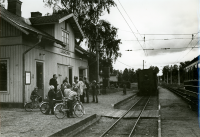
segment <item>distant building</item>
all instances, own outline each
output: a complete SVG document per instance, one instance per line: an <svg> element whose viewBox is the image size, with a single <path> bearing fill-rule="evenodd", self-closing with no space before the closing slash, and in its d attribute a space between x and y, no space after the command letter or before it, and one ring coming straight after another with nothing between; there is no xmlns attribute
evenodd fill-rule
<svg viewBox="0 0 200 137"><path fill-rule="evenodd" d="M48 94L49 80L53 77L53 73L59 75L57 80L60 85L66 76L68 77L70 83L72 83L74 76L82 77L84 76L88 76L88 64L87 51L76 45L76 38L82 39L84 35L74 15L72 14L58 14L50 16L44 16L39 12L31 12L31 18L27 19L21 17L21 6L22 2L18 0L8 0L8 8L7 10L0 6L0 77L0 102L1 106L23 106L24 102L30 101L30 94L36 85L39 89L39 93L43 98Z"/></svg>
<svg viewBox="0 0 200 137"><path fill-rule="evenodd" d="M118 74L110 74L110 76L109 81L112 82L118 82ZM100 82L102 82L102 77L100 77Z"/></svg>

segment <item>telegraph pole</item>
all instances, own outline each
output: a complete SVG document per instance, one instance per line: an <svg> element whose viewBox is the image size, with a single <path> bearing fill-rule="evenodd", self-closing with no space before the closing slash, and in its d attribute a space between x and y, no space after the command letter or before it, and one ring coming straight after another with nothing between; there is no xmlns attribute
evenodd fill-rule
<svg viewBox="0 0 200 137"><path fill-rule="evenodd" d="M171 67L171 85L172 83L172 65Z"/></svg>
<svg viewBox="0 0 200 137"><path fill-rule="evenodd" d="M96 39L96 54L97 68L97 76L96 74L97 83L99 83L99 50L100 40L98 40L98 25L96 25L96 34L97 32ZM100 0L98 0L98 6L100 4Z"/></svg>
<svg viewBox="0 0 200 137"><path fill-rule="evenodd" d="M178 85L180 85L180 68L178 66Z"/></svg>
<svg viewBox="0 0 200 137"><path fill-rule="evenodd" d="M97 34L96 39L96 57L97 65L97 69L96 78L98 84L99 81L99 43L100 41L98 39L98 27L96 24L96 30Z"/></svg>
<svg viewBox="0 0 200 137"><path fill-rule="evenodd" d="M99 81L99 41L97 39L96 44L96 53L97 67L97 76L96 74L97 84Z"/></svg>
<svg viewBox="0 0 200 137"><path fill-rule="evenodd" d="M144 68L144 59L143 61L143 70Z"/></svg>

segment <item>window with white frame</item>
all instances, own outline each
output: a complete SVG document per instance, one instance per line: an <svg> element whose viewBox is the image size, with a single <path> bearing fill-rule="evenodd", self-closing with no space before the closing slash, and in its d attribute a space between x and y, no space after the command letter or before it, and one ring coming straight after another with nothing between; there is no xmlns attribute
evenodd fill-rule
<svg viewBox="0 0 200 137"><path fill-rule="evenodd" d="M0 59L0 91L8 91L8 74L9 68L8 63L8 59Z"/></svg>
<svg viewBox="0 0 200 137"><path fill-rule="evenodd" d="M64 30L62 30L62 41L66 46L65 47L68 51L69 49L69 32L68 32Z"/></svg>

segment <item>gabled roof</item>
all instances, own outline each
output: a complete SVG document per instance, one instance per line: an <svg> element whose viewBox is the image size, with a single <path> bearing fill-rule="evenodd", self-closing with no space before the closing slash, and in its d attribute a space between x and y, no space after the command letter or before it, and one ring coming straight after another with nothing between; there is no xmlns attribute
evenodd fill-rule
<svg viewBox="0 0 200 137"><path fill-rule="evenodd" d="M34 25L38 25L51 24L60 23L67 20L69 21L71 25L74 30L75 34L76 37L83 38L84 36L83 32L77 21L77 20L74 15L73 13L69 14L56 14L49 16L36 17L30 18L31 24Z"/></svg>
<svg viewBox="0 0 200 137"><path fill-rule="evenodd" d="M56 42L60 44L62 44L64 43L56 39L52 36L48 34L37 29L30 25L29 19L26 19L22 17L20 17L12 13L11 13L2 7L0 7L0 17L2 18L17 28L24 33L28 35L31 32L33 32L43 36L46 38Z"/></svg>
<svg viewBox="0 0 200 137"><path fill-rule="evenodd" d="M20 17L12 13L11 13L2 7L0 7L0 16L7 21L13 25L21 30L25 33L28 34L28 31L25 30L27 30L34 31L32 32L38 33L43 35L47 35L42 32L31 26L27 23L26 24L26 19L22 17Z"/></svg>

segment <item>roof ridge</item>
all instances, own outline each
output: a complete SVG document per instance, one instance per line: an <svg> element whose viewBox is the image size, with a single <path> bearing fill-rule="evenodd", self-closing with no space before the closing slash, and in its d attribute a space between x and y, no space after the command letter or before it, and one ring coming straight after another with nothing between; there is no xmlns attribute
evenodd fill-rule
<svg viewBox="0 0 200 137"><path fill-rule="evenodd" d="M52 14L53 15L39 16L39 17L31 17L29 19L34 19L35 18L53 17L53 16L65 16L70 14ZM70 13L71 14L71 13Z"/></svg>

